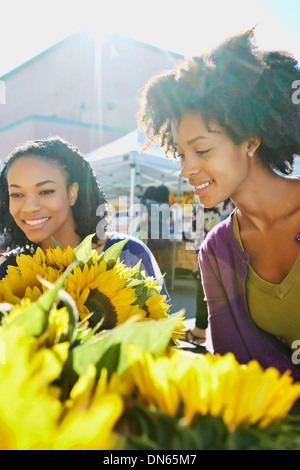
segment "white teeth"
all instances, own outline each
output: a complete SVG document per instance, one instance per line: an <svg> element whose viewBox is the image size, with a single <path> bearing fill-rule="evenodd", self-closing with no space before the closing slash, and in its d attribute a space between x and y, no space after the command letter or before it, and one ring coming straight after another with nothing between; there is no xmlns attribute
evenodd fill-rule
<svg viewBox="0 0 300 470"><path fill-rule="evenodd" d="M197 189L202 189L210 185L213 181L213 180L210 181L194 187Z"/></svg>
<svg viewBox="0 0 300 470"><path fill-rule="evenodd" d="M44 219L30 220L25 220L25 223L29 225L37 225L44 222L48 220L50 218L42 218Z"/></svg>

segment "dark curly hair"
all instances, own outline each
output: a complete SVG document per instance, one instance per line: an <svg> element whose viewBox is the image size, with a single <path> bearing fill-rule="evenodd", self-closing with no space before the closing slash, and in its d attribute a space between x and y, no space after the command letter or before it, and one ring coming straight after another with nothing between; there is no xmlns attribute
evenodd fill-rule
<svg viewBox="0 0 300 470"><path fill-rule="evenodd" d="M33 155L50 161L54 161L66 172L67 178L67 189L76 181L79 187L76 203L71 207L73 216L76 224L76 233L83 239L88 235L96 232L96 226L100 221L106 232L109 221L109 215L107 201L99 183L93 170L80 151L70 143L57 136L42 140L29 141L14 149L9 155L4 163L0 178L0 234L6 238L10 249L20 248L24 251L33 251L37 248L37 244L29 241L22 230L18 227L9 211L9 198L7 180L7 173L12 163L22 156ZM97 209L99 206L103 209L99 219L97 215ZM96 234L93 241L98 242Z"/></svg>
<svg viewBox="0 0 300 470"><path fill-rule="evenodd" d="M199 111L210 130L210 122L216 121L237 146L251 137L260 137L261 143L256 153L265 166L289 175L295 156L300 154L300 119L299 114L300 106L292 102L292 83L300 78L300 73L297 61L288 53L281 51L259 51L254 43L254 28L230 38L213 50L200 56L184 59L173 69L156 76L149 81L142 94L142 104L138 116L138 128L147 134L147 138L144 149L151 147L158 141L168 157L176 155L171 128L172 119L180 122L183 112Z"/></svg>

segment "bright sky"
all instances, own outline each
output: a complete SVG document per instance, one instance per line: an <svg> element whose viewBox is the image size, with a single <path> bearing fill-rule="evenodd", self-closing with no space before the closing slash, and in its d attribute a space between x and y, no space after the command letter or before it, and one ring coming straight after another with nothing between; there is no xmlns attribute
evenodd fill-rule
<svg viewBox="0 0 300 470"><path fill-rule="evenodd" d="M287 49L300 59L300 4L299 0L0 0L1 11L0 42L0 76L11 70L81 28L89 28L96 34L103 34L113 32L186 55L198 54L216 45L226 37L258 24L256 35L259 47L268 49L272 48Z"/></svg>

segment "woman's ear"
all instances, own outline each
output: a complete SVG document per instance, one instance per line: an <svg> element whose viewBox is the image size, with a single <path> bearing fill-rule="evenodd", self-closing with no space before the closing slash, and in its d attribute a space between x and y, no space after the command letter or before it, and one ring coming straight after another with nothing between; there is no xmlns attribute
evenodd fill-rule
<svg viewBox="0 0 300 470"><path fill-rule="evenodd" d="M70 207L71 206L73 206L76 202L78 194L79 186L77 182L73 182L75 183L72 183L68 190L69 198Z"/></svg>
<svg viewBox="0 0 300 470"><path fill-rule="evenodd" d="M248 140L248 146L247 150L253 152L253 153L259 148L261 141L260 137L253 137Z"/></svg>

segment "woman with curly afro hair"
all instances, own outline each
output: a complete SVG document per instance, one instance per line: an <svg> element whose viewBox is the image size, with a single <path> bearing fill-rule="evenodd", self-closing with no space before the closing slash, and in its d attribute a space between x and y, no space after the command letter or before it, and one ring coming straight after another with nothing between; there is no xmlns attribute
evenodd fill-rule
<svg viewBox="0 0 300 470"><path fill-rule="evenodd" d="M152 78L145 88L138 120L140 129L147 134L146 146L150 146L159 141L167 156L180 159L182 175L189 180L203 207L210 208L230 198L236 207L229 217L212 229L200 247L199 260L202 281L207 304L213 351L222 354L232 352L242 364L256 358L264 368L273 366L282 371L291 370L294 378L300 380L300 371L297 349L300 333L300 178L292 175L294 158L300 153L300 107L293 98L300 74L297 62L290 54L282 51L261 51L255 46L254 31L250 30L228 39L213 50L200 56L184 59L176 68Z"/></svg>
<svg viewBox="0 0 300 470"><path fill-rule="evenodd" d="M145 270L145 274L160 280L162 276L158 264L148 247L135 237L110 231L111 214L109 205L93 170L89 163L78 149L68 142L57 136L42 140L30 141L14 149L5 161L0 178L0 234L6 241L7 252L3 253L0 259L0 280L6 273L8 264L14 264L19 253L33 253L38 246L45 250L52 246L53 239L63 247L71 246L75 249L87 235L95 233L92 241L94 249L99 253L121 240L128 239L120 255L120 260L132 267L140 262L140 269ZM169 298L164 283L161 279L162 291Z"/></svg>

